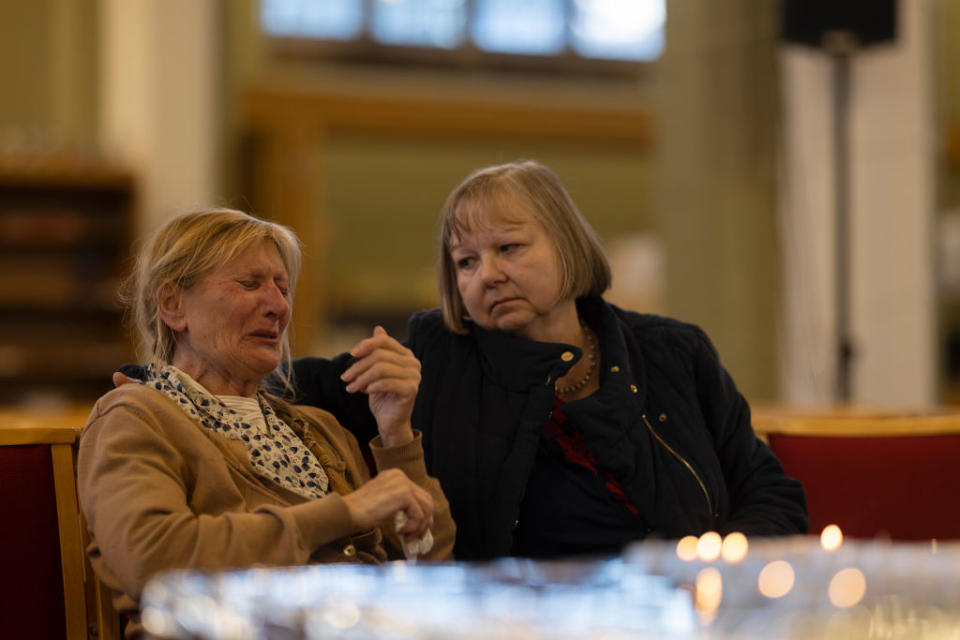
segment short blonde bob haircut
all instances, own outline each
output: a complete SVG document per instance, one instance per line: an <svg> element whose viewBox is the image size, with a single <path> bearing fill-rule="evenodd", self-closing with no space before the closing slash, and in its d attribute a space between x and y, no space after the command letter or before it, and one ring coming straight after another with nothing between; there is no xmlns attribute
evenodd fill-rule
<svg viewBox="0 0 960 640"><path fill-rule="evenodd" d="M445 324L453 333L466 333L465 321L470 321L457 285L456 267L451 256L451 246L468 234L483 229L496 222L520 222L525 211L543 226L552 240L561 266L562 276L557 302L588 296L599 296L610 287L611 270L597 233L583 217L557 175L549 168L535 161L525 160L480 169L472 173L451 193L443 207L441 215L440 250L437 266L440 298Z"/></svg>
<svg viewBox="0 0 960 640"><path fill-rule="evenodd" d="M266 241L274 244L287 271L292 299L301 263L300 241L291 229L232 209L206 209L183 214L167 222L154 233L141 249L126 289L126 300L132 312L133 320L139 339L142 360L159 366L172 363L178 336L162 319L158 307L161 294L171 286L184 290L190 289L205 276L251 246ZM289 334L285 329L281 339L283 359L289 365L290 355ZM284 387L289 382L284 377Z"/></svg>

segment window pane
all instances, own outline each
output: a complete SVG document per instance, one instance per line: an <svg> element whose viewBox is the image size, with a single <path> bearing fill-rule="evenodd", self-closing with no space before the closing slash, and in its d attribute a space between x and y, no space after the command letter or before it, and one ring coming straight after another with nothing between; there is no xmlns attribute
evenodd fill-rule
<svg viewBox="0 0 960 640"><path fill-rule="evenodd" d="M632 60L654 60L660 56L664 43L664 26L666 15L665 0L574 0L574 13L571 26L572 46L579 54L587 57L627 59Z"/></svg>
<svg viewBox="0 0 960 640"><path fill-rule="evenodd" d="M278 36L304 37L322 39L348 40L358 36L363 26L363 11L362 0L261 0L261 19L263 27L268 34Z"/></svg>
<svg viewBox="0 0 960 640"><path fill-rule="evenodd" d="M475 13L471 28L471 35L477 46L484 50L503 53L548 55L561 53L565 47L564 0L477 0Z"/></svg>
<svg viewBox="0 0 960 640"><path fill-rule="evenodd" d="M373 37L378 41L389 44L452 48L460 44L463 39L466 11L465 0L375 0L373 5L372 28Z"/></svg>

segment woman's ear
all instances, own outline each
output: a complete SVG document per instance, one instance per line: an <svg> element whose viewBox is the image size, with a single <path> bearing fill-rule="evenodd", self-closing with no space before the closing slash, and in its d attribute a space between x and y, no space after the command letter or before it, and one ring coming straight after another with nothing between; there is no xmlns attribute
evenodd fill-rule
<svg viewBox="0 0 960 640"><path fill-rule="evenodd" d="M161 286L157 294L157 306L159 315L163 322L175 332L182 332L186 330L187 324L183 302L182 289L173 283L168 281Z"/></svg>

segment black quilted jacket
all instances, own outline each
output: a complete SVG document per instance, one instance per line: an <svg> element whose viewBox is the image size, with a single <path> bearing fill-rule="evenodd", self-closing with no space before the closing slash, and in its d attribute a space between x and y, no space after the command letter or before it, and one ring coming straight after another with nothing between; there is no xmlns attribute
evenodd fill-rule
<svg viewBox="0 0 960 640"><path fill-rule="evenodd" d="M579 312L599 336L602 365L599 390L589 397L563 406L568 421L582 430L590 451L620 484L647 524L646 536L678 537L712 530L760 535L805 534L808 524L803 488L786 476L773 454L752 432L749 407L720 361L706 334L698 327L667 318L624 311L598 298L578 300ZM581 355L574 346L534 342L473 327L468 335L455 335L445 328L439 310L416 314L409 320L407 344L422 362L422 380L412 425L422 431L428 471L439 479L450 502L458 530L455 554L458 559L483 559L509 555L525 488L554 398L554 381L573 365L560 357L566 350ZM299 402L328 409L364 443L377 433L364 396L347 394L338 376L351 362L348 353L332 359L306 358L293 362Z"/></svg>

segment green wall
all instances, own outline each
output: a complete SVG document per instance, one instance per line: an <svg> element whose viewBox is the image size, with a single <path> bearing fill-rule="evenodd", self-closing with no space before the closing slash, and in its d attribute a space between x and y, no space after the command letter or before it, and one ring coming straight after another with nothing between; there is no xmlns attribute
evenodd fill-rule
<svg viewBox="0 0 960 640"><path fill-rule="evenodd" d="M423 143L415 140L383 142L339 136L328 141L325 163L324 207L329 225L326 252L333 311L375 312L405 312L436 304L434 268L439 211L449 191L475 168L522 158L534 158L549 165L561 176L582 211L606 240L625 233L650 232L654 221L651 156L602 148L571 148L513 143L488 144Z"/></svg>
<svg viewBox="0 0 960 640"><path fill-rule="evenodd" d="M69 147L88 147L96 143L97 107L97 0L10 0L0 3L0 85L2 92L0 103L0 149L27 144L36 150Z"/></svg>

